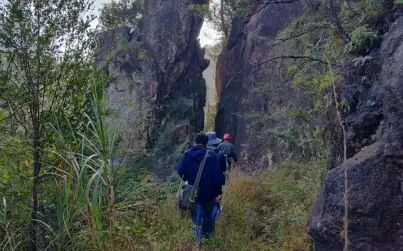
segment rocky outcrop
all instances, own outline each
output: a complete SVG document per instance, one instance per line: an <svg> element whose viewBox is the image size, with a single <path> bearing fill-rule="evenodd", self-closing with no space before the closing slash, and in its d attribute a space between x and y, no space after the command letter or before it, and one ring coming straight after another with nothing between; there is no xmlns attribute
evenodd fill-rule
<svg viewBox="0 0 403 251"><path fill-rule="evenodd" d="M382 66L377 78L368 86L360 92L353 110L345 117L348 157L346 162L328 172L321 194L313 210L309 223L309 231L315 242L315 249L320 251L343 250L344 241L342 238L344 209L345 205L344 168L347 168L348 194L348 226L349 250L403 250L403 105L403 18L399 18L391 27L388 33L384 35L382 45L377 54L377 60ZM361 82L351 83L349 88L359 88Z"/></svg>
<svg viewBox="0 0 403 251"><path fill-rule="evenodd" d="M272 106L286 106L287 101L292 96L298 99L297 90L291 87L291 82L281 76L279 65L267 65L251 68L251 66L264 61L269 58L283 54L281 46L271 46L270 44L282 30L286 27L297 17L302 14L304 7L302 3L295 1L291 3L275 4L265 4L265 7L259 6L253 9L247 18L238 18L233 21L232 29L228 44L220 56L217 63L216 78L217 91L219 100L216 122L216 131L220 137L225 133L230 133L234 135L236 148L240 151L241 158L245 166L251 167L255 169L261 167L268 167L273 160L281 157L276 154L285 151L276 151L274 143L270 147L262 146L269 140L258 138L262 136L256 112L268 113L273 111ZM273 92L265 93L259 90L259 83L272 81ZM290 92L290 96L283 98L279 95L275 85L281 85L286 92Z"/></svg>
<svg viewBox="0 0 403 251"><path fill-rule="evenodd" d="M197 39L203 20L188 9L190 4L204 4L207 0L154 0L145 2L145 8L142 19L137 27L124 27L114 30L102 35L100 42L100 58L97 63L110 78L107 94L109 110L109 124L120 131L124 135L122 144L127 151L126 156L142 151L146 148L150 148L157 144L172 144L185 141L189 134L203 129L203 125L205 97L205 85L202 75L203 70L208 66L208 62L204 58L204 52L200 47Z"/></svg>

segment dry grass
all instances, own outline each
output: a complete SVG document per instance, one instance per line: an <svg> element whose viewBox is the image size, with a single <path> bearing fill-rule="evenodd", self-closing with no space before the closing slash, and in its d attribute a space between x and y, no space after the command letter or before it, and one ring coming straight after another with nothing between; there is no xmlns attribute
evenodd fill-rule
<svg viewBox="0 0 403 251"><path fill-rule="evenodd" d="M310 211L319 190L325 164L319 162L311 165L303 165L292 163L278 165L276 170L248 176L236 170L231 173L229 181L225 189L223 204L223 211L217 225L217 232L215 238L207 245L223 250L312 250L312 243L306 231L306 225Z"/></svg>

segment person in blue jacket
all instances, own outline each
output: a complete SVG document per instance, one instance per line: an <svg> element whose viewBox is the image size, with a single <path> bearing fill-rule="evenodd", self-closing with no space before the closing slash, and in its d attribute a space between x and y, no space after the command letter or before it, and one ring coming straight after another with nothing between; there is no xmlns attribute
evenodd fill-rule
<svg viewBox="0 0 403 251"><path fill-rule="evenodd" d="M213 215L213 207L221 201L222 187L225 182L225 178L221 169L221 164L217 153L213 151L209 151L202 174L199 185L199 190L196 207L191 212L193 222L195 229L195 236L197 241L200 242L202 238L208 238L214 229L215 219ZM177 172L182 179L192 185L194 184L200 164L207 150L208 136L203 133L199 133L195 138L193 146L185 154L177 166Z"/></svg>

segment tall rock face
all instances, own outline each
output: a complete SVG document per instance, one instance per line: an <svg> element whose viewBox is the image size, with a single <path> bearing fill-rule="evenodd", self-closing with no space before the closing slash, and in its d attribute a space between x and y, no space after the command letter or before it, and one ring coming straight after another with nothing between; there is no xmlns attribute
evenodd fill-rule
<svg viewBox="0 0 403 251"><path fill-rule="evenodd" d="M209 63L204 58L204 52L200 47L197 39L203 20L188 9L190 4L205 4L207 0L154 0L145 2L145 8L142 19L137 27L123 27L103 34L100 43L100 55L97 64L103 68L110 81L107 91L107 101L109 108L108 121L111 127L122 132L123 147L127 151L126 156L140 152L157 144L172 144L184 142L189 134L203 129L205 96L205 85L202 73Z"/></svg>
<svg viewBox="0 0 403 251"><path fill-rule="evenodd" d="M253 115L258 111L266 113L271 111L271 107L284 105L288 101L282 98L274 92L265 95L259 92L258 84L267 81L268 76L273 83L273 90L278 83L289 89L290 95L298 98L297 90L291 87L292 83L279 74L280 68L272 65L268 66L264 65L260 67L250 67L273 57L283 54L281 46L271 46L270 44L282 30L286 27L297 17L303 13L304 5L298 1L291 3L265 4L265 7L257 6L247 18L238 18L233 21L232 29L227 46L220 56L217 63L216 78L217 93L219 100L216 122L216 130L219 136L228 133L234 135L236 147L240 153L242 162L247 166L255 168L271 166L273 159L281 157L273 156L276 151L274 144L270 149L259 144L263 140L259 138L260 130Z"/></svg>
<svg viewBox="0 0 403 251"><path fill-rule="evenodd" d="M320 251L343 250L344 241L342 237L345 202L345 182L347 182L348 190L347 197L349 250L402 250L403 245L403 110L403 17L395 22L384 36L381 47L374 58L381 66L380 72L371 84L362 88L362 82L351 79L347 80L344 92L356 93L356 100L350 113L345 115L345 121L347 144L347 159L345 166L342 164L328 172L321 194L313 210L309 223L309 231L315 242L315 249ZM344 168L347 168L347 177L344 176Z"/></svg>

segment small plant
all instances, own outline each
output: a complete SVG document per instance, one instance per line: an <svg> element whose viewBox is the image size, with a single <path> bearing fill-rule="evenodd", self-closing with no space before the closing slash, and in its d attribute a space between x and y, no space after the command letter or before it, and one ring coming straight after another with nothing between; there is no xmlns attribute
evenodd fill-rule
<svg viewBox="0 0 403 251"><path fill-rule="evenodd" d="M123 26L135 27L138 23L142 16L143 8L142 1L136 0L118 0L116 1L111 1L105 4L101 10L100 9L100 14L99 18L101 26L105 30L111 30Z"/></svg>
<svg viewBox="0 0 403 251"><path fill-rule="evenodd" d="M149 52L145 49L141 49L138 53L137 55L137 59L140 61L142 61L146 60L149 56Z"/></svg>
<svg viewBox="0 0 403 251"><path fill-rule="evenodd" d="M365 26L360 26L353 31L351 35L351 42L346 46L346 50L353 54L364 55L368 54L372 48L377 45L379 41L379 37L377 33L374 31Z"/></svg>
<svg viewBox="0 0 403 251"><path fill-rule="evenodd" d="M209 9L209 5L207 4L190 4L188 8L191 11L202 17L208 16L210 13Z"/></svg>
<svg viewBox="0 0 403 251"><path fill-rule="evenodd" d="M5 197L3 197L1 202L0 205L0 247L2 247L2 250L12 250L12 251L21 249L22 242L21 233L15 228L13 224L13 220L9 217L9 215L7 211L7 202Z"/></svg>
<svg viewBox="0 0 403 251"><path fill-rule="evenodd" d="M129 76L131 76L130 87L131 88L135 88L133 87L137 86L141 84L141 77L139 73L135 72L134 72Z"/></svg>

